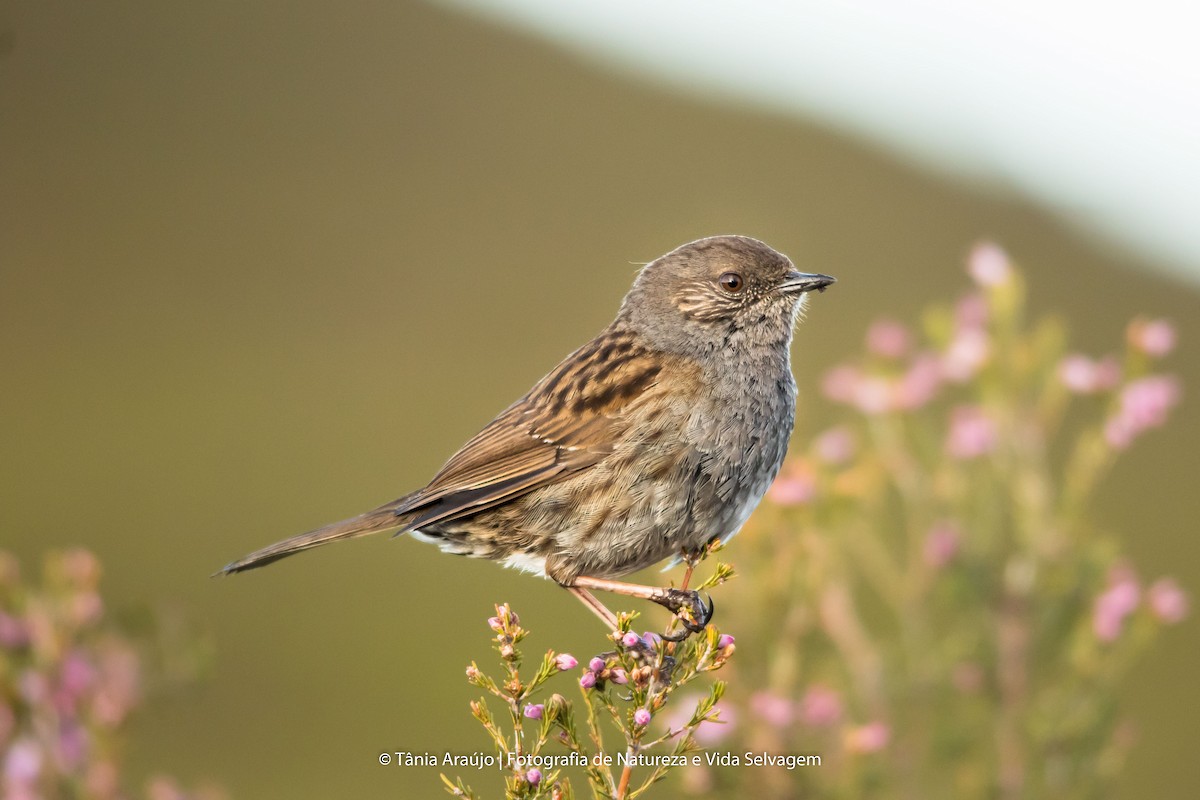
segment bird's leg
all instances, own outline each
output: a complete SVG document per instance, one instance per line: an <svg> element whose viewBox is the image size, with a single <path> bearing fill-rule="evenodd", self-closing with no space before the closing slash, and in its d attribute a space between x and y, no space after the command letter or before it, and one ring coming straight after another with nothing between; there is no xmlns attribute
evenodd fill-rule
<svg viewBox="0 0 1200 800"><path fill-rule="evenodd" d="M578 598L603 621L610 631L616 631L619 627L619 622L616 615L596 598L586 589L575 586L566 586L565 588ZM640 663L653 663L654 651L648 644L639 640L639 644L629 649ZM609 657L615 655L617 651L610 651L599 654L600 658L607 661Z"/></svg>
<svg viewBox="0 0 1200 800"><path fill-rule="evenodd" d="M699 561L699 555L685 551L681 554L685 565L685 571L680 582L680 590L684 591L688 590L693 573ZM668 646L668 652L673 654L675 649L675 643L686 639L689 633L686 629L681 633L675 633L674 630L676 621L680 621L678 616L672 618L666 631L662 634L664 639L671 643Z"/></svg>
<svg viewBox="0 0 1200 800"><path fill-rule="evenodd" d="M693 633L701 632L713 616L714 607L710 597L706 604L697 591L673 588L653 587L606 579L577 576L568 588L585 590L595 589L651 601L663 606L676 615L687 630ZM679 613L685 607L690 613L690 617ZM601 613L593 608L596 613Z"/></svg>
<svg viewBox="0 0 1200 800"><path fill-rule="evenodd" d="M616 615L586 589L576 586L566 586L565 588L584 603L586 607L594 613L605 623L609 630L616 630L619 624Z"/></svg>

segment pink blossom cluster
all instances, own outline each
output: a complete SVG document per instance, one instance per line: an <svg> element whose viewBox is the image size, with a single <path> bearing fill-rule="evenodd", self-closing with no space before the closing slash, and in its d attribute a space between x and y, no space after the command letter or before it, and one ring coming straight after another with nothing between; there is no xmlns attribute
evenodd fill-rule
<svg viewBox="0 0 1200 800"><path fill-rule="evenodd" d="M1113 542L1093 535L1088 503L1116 454L1148 430L1164 425L1182 395L1180 380L1155 368L1177 346L1176 328L1167 320L1139 318L1128 325L1124 353L1095 357L1063 349L1058 326L1026 323L1022 279L1001 249L984 243L971 251L967 269L976 286L955 307L926 314L922 331L893 319L878 319L866 332L864 353L825 374L822 392L857 418L814 435L808 448L787 462L767 497L803 513L778 512L767 520L775 536L801 532L803 569L765 570L766 628L775 653L802 652L805 658L781 674L836 675L852 665L843 682L812 684L801 694L751 686L739 707L744 743L817 739L848 754L903 753L902 759L842 759L835 780L813 784L836 793L844 775L875 774L898 779L922 758L940 760L937 741L960 726L975 728L981 707L1004 713L1017 674L1029 690L1019 696L1021 723L1058 710L1050 695L1082 677L1088 690L1084 703L1110 704L1131 651L1143 647L1155 625L1177 624L1191 613L1188 593L1172 578L1141 582L1132 568L1120 562L1097 587L1081 583L1090 600L1081 607L1072 580L1087 581L1092 563L1113 563ZM912 701L912 690L941 704L932 727L890 728L890 711ZM1051 620L1058 640L1084 639L1063 649L1008 646L1037 640ZM1095 716L1087 741L1116 742L1117 722ZM999 647L977 647L980 621L999 618ZM1108 757L1081 739L1070 745L1084 765ZM770 617L779 596L792 604L787 627ZM979 777L991 771L989 743L972 768ZM756 678L780 676L772 662ZM1078 402L1068 395L1096 395L1096 401ZM995 587L1014 590L1015 604Z"/></svg>
<svg viewBox="0 0 1200 800"><path fill-rule="evenodd" d="M1110 569L1107 588L1096 597L1093 605L1092 628L1095 635L1101 642L1112 643L1119 639L1125 627L1128 618L1136 612L1143 600L1141 587L1135 571L1129 565L1119 564ZM1151 615L1162 623L1173 624L1180 622L1188 615L1189 602L1186 594L1172 578L1160 578L1145 593L1145 601Z"/></svg>
<svg viewBox="0 0 1200 800"><path fill-rule="evenodd" d="M1013 275L1013 268L1008 255L999 245L991 242L980 242L973 247L967 259L967 269L970 276L980 287L987 288L999 287L1009 282Z"/></svg>
<svg viewBox="0 0 1200 800"><path fill-rule="evenodd" d="M798 701L770 690L758 690L749 697L749 710L754 717L775 728L787 728L797 723L814 728L826 728L838 725L842 720L844 711L840 693L826 685L817 683L809 686Z"/></svg>
<svg viewBox="0 0 1200 800"><path fill-rule="evenodd" d="M43 588L24 586L16 560L0 551L0 660L6 667L0 670L0 774L5 800L30 800L43 797L84 796L101 799L124 797L115 743L128 714L141 703L143 678L140 659L132 641L102 627L103 605L98 590L101 568L98 560L87 550L75 549L47 556ZM147 786L148 798L189 798L169 778L158 777Z"/></svg>
<svg viewBox="0 0 1200 800"><path fill-rule="evenodd" d="M955 309L952 335L948 343L940 350L917 349L912 331L903 324L889 319L878 320L869 327L866 338L866 349L870 355L885 362L868 367L854 364L841 364L826 373L822 381L822 391L830 400L853 407L867 415L912 411L927 405L945 384L961 384L973 379L991 358L992 345L987 326L990 314L986 298L978 292L972 292L961 299ZM981 253L974 268L988 280L997 279L1001 271L995 253Z"/></svg>
<svg viewBox="0 0 1200 800"><path fill-rule="evenodd" d="M724 701L714 706L715 718L703 721L695 730L693 735L698 744L704 747L711 747L720 743L737 730L740 718L737 706ZM659 719L664 726L673 731L678 731L687 725L697 704L701 698L695 695L688 695L677 699L673 698L666 711L660 715Z"/></svg>
<svg viewBox="0 0 1200 800"><path fill-rule="evenodd" d="M1070 391L1077 394L1094 394L1111 390L1117 386L1121 379L1121 370L1114 356L1107 356L1097 361L1081 354L1070 354L1059 364L1059 377L1064 386Z"/></svg>
<svg viewBox="0 0 1200 800"><path fill-rule="evenodd" d="M793 458L784 463L780 473L769 488L766 495L767 499L776 504L786 506L803 505L812 501L817 495L817 476L814 466L803 458Z"/></svg>
<svg viewBox="0 0 1200 800"><path fill-rule="evenodd" d="M1059 378L1066 388L1076 394L1094 394L1112 390L1120 386L1122 371L1114 356L1108 355L1096 360L1082 354L1074 353L1065 357L1059 365ZM1127 341L1134 352L1153 358L1160 358L1168 354L1175 346L1176 336L1175 327L1164 319L1147 320L1139 318L1132 320L1127 330Z"/></svg>
<svg viewBox="0 0 1200 800"><path fill-rule="evenodd" d="M831 729L843 725L845 711L841 696L835 689L820 683L810 685L798 701L769 690L759 690L749 697L749 711L754 718L775 729L788 729L797 724L816 729ZM891 731L887 723L877 720L861 724L850 724L841 728L842 741L848 752L863 754L877 752L885 748L890 740Z"/></svg>
<svg viewBox="0 0 1200 800"><path fill-rule="evenodd" d="M1176 332L1174 327L1170 322L1160 319L1149 320L1137 318L1130 323L1127 330L1127 339L1133 348L1153 358L1162 358L1172 351L1176 343Z"/></svg>
<svg viewBox="0 0 1200 800"><path fill-rule="evenodd" d="M995 447L997 440L997 431L995 423L981 406L963 405L951 410L949 425L945 446L945 452L954 459L965 460L977 458L991 452Z"/></svg>
<svg viewBox="0 0 1200 800"><path fill-rule="evenodd" d="M845 364L836 367L826 374L822 381L822 390L826 397L836 402L849 405L868 415L877 415L891 412L915 410L925 405L935 396L945 377L938 356L927 352L922 352L913 357L903 372L898 375L889 375L868 371L858 366Z"/></svg>
<svg viewBox="0 0 1200 800"><path fill-rule="evenodd" d="M1149 429L1159 427L1165 424L1170 410L1179 402L1182 392L1178 379L1169 375L1150 375L1130 382L1121 390L1116 411L1105 423L1104 434L1106 441L1115 449L1122 450L1130 446L1137 437Z"/></svg>

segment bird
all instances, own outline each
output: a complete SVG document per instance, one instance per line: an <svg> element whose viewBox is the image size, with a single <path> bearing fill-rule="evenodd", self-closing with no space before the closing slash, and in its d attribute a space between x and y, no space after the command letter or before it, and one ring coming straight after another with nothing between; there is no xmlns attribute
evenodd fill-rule
<svg viewBox="0 0 1200 800"><path fill-rule="evenodd" d="M438 545L444 552L491 560L553 580L577 597L612 630L618 628L616 616L591 593L594 589L654 602L675 613L687 631L698 632L712 618L713 606L691 590L630 583L619 579L670 558L694 557L715 541L727 542L744 524L780 470L793 428L797 393L790 357L793 334L811 291L824 291L836 278L798 271L789 258L756 238L725 234L688 242L643 266L610 325L571 354L458 450L424 487L360 515L266 546L226 565L217 574L241 573L329 543L392 530Z"/></svg>

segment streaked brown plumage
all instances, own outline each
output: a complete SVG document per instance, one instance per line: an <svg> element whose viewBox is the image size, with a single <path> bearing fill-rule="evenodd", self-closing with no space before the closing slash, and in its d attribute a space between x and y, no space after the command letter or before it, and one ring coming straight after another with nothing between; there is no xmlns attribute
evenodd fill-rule
<svg viewBox="0 0 1200 800"><path fill-rule="evenodd" d="M798 273L786 257L748 237L720 236L689 243L652 262L640 274L613 323L589 343L578 349L458 451L426 487L367 513L266 547L226 566L222 573L242 572L331 541L395 529L435 543L448 552L491 559L548 576L574 591L609 623L612 617L585 591L589 587L621 591L677 608L690 603L676 593L608 581L735 534L780 468L792 427L796 389L790 370L789 345L805 292L833 283L829 276Z"/></svg>

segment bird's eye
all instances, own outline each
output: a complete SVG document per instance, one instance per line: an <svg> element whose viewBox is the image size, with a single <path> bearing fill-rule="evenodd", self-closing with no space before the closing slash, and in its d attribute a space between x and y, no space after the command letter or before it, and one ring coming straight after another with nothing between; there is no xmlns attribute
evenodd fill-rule
<svg viewBox="0 0 1200 800"><path fill-rule="evenodd" d="M744 288L744 281L741 275L735 272L726 272L719 277L718 283L723 290L731 294L737 294Z"/></svg>

